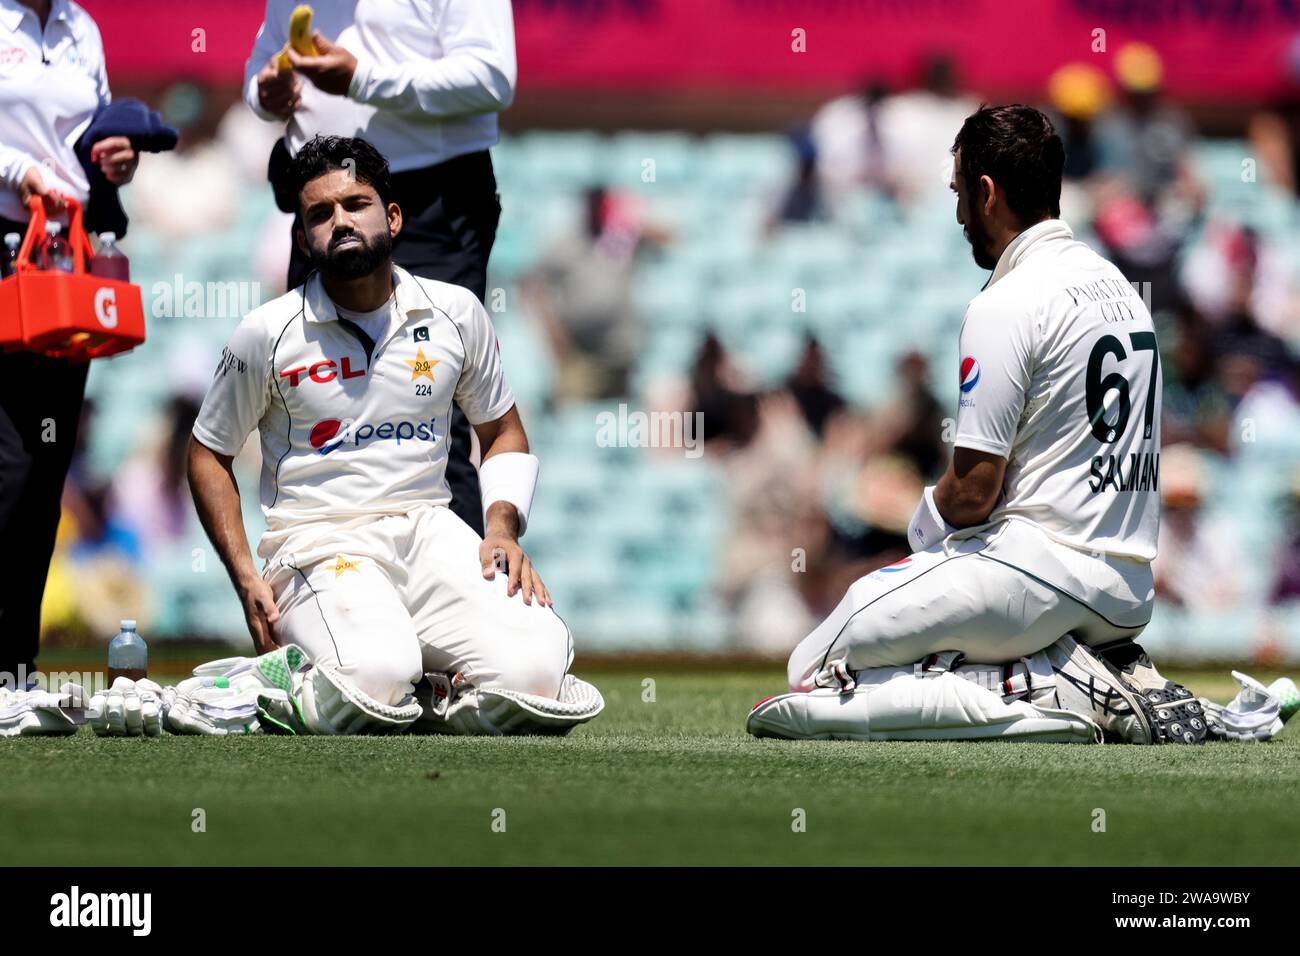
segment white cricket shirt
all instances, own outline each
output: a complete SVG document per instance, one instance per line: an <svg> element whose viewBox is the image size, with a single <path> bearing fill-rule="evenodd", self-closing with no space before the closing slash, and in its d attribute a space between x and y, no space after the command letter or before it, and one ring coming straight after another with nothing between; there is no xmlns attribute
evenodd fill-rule
<svg viewBox="0 0 1300 956"><path fill-rule="evenodd" d="M84 206L89 197L89 182L73 148L97 111L111 100L100 33L91 17L71 0L54 0L44 31L35 12L14 0L0 0L0 217L26 222L30 213L20 204L18 186L31 166L40 166L45 185L74 198Z"/></svg>
<svg viewBox="0 0 1300 956"><path fill-rule="evenodd" d="M318 523L332 524L365 515L403 513L420 504L447 504L451 498L445 479L451 405L454 398L473 425L496 420L514 406L514 397L503 377L496 336L487 313L474 294L457 285L416 277L394 266L396 288L387 322L379 337L371 337L360 326L339 317L316 272L305 285L249 313L237 327L223 353L193 429L194 438L220 454L236 455L253 429L259 430L263 460L259 495L269 528L257 548L264 559Z"/></svg>
<svg viewBox="0 0 1300 956"><path fill-rule="evenodd" d="M300 78L302 103L286 126L286 139L291 156L317 133L365 138L385 156L394 172L421 168L495 145L499 139L496 113L512 105L517 72L510 0L316 0L312 27L358 58L357 69L346 97L323 93L305 78ZM256 75L284 47L290 17L299 0L267 0L266 13L246 67L244 93L246 102L263 120L283 122L259 107Z"/></svg>
<svg viewBox="0 0 1300 956"><path fill-rule="evenodd" d="M1004 250L986 288L969 304L960 335L960 395L955 444L1008 458L1003 492L987 523L1027 522L1075 553L1038 547L1041 536L1027 536L1015 528L1002 537L1006 560L1096 605L1095 582L1111 577L1105 569L1087 567L1098 558L1122 575L1140 600L1149 587L1149 562L1155 557L1159 525L1159 467L1162 377L1152 317L1137 291L1114 265L1075 238L1067 223L1051 218L1024 231Z"/></svg>

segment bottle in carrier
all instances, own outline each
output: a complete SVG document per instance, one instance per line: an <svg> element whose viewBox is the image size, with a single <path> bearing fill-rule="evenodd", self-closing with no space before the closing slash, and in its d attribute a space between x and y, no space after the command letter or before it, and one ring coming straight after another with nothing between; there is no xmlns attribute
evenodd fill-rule
<svg viewBox="0 0 1300 956"><path fill-rule="evenodd" d="M71 247L61 236L61 224L47 221L46 228L47 235L43 255L43 268L48 271L73 272L74 268Z"/></svg>
<svg viewBox="0 0 1300 956"><path fill-rule="evenodd" d="M117 235L111 231L99 234L100 244L98 252L90 262L90 272L94 275L105 278L122 281L129 281L129 260L117 245Z"/></svg>
<svg viewBox="0 0 1300 956"><path fill-rule="evenodd" d="M11 232L4 235L4 250L0 257L0 277L8 277L16 274L16 265L22 238L17 232Z"/></svg>
<svg viewBox="0 0 1300 956"><path fill-rule="evenodd" d="M145 643L136 631L136 620L125 619L120 622L120 631L110 642L108 652L108 686L112 686L117 677L125 677L134 681L147 677L147 648Z"/></svg>

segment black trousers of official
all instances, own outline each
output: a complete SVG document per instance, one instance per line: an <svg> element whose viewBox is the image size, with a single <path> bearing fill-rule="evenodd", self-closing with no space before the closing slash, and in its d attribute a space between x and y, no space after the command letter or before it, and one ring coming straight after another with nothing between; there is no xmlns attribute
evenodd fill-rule
<svg viewBox="0 0 1300 956"><path fill-rule="evenodd" d="M89 362L75 363L30 352L0 353L0 672L5 672L7 680L16 680L20 666L32 672L39 651L40 610L61 511L61 495L76 445ZM0 218L0 234L26 231L27 224Z"/></svg>
<svg viewBox="0 0 1300 956"><path fill-rule="evenodd" d="M460 285L472 291L481 301L485 301L487 265L496 234L501 209L489 154L486 150L457 157L432 167L393 174L394 200L403 212L403 228L394 246L393 261L415 275ZM452 498L451 509L482 537L484 531L478 474L470 460L471 446L470 425L459 406L453 405L450 427L449 455L446 475ZM313 267L294 242L287 287L294 288L306 280Z"/></svg>

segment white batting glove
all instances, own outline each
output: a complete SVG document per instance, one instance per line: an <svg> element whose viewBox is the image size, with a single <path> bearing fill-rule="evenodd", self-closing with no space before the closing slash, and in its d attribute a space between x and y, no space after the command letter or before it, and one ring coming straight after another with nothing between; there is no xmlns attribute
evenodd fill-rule
<svg viewBox="0 0 1300 956"><path fill-rule="evenodd" d="M1279 699L1255 679L1241 672L1231 671L1240 688L1238 695L1225 706L1201 698L1206 720L1212 735L1224 739L1238 741L1268 741L1281 732L1284 723Z"/></svg>
<svg viewBox="0 0 1300 956"><path fill-rule="evenodd" d="M159 684L147 679L135 681L119 676L108 690L92 697L86 708L87 721L97 735L118 737L159 736L162 731L161 715L163 691Z"/></svg>
<svg viewBox="0 0 1300 956"><path fill-rule="evenodd" d="M16 691L0 687L0 737L19 736L56 736L69 735L76 732L85 693L79 685L67 683L57 693L43 690Z"/></svg>
<svg viewBox="0 0 1300 956"><path fill-rule="evenodd" d="M289 696L283 691L262 686L255 681L238 682L233 687L227 679L200 676L190 678L167 690L165 725L169 732L180 735L210 735L219 736L257 733L260 729L258 717L258 696L287 700Z"/></svg>

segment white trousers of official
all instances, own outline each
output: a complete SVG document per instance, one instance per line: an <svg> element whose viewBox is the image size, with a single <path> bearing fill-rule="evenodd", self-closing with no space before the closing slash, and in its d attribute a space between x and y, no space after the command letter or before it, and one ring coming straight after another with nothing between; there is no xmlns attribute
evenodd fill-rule
<svg viewBox="0 0 1300 956"><path fill-rule="evenodd" d="M971 663L1002 664L1043 650L1068 632L1089 646L1138 635L1143 628L1113 623L1080 600L1013 565L994 557L983 536L956 541L950 539L856 580L834 611L795 648L787 666L790 690L803 693L817 686L833 686L833 668L842 662L850 673L868 668L913 664L936 652L960 650Z"/></svg>
<svg viewBox="0 0 1300 956"><path fill-rule="evenodd" d="M378 702L394 705L408 695L424 673L458 673L470 686L497 687L555 698L573 658L573 640L565 623L549 608L523 602L522 592L507 598L507 576L499 571L493 581L483 579L479 557L480 537L445 506L422 506L411 512L349 520L336 526L312 526L268 561L262 575L272 588L281 615L275 630L278 642L300 644L314 661L329 661Z"/></svg>

